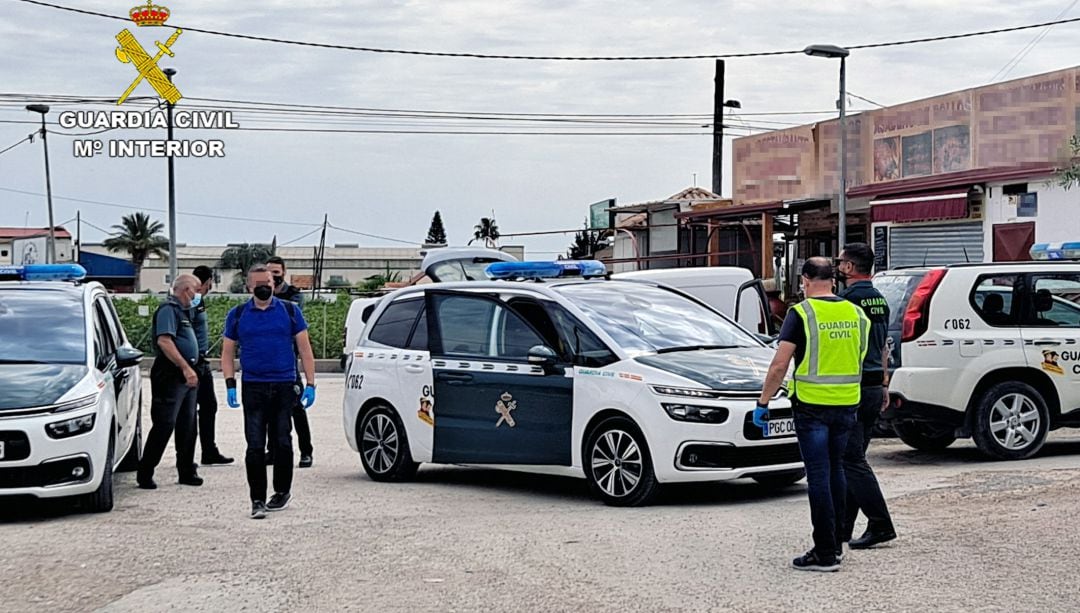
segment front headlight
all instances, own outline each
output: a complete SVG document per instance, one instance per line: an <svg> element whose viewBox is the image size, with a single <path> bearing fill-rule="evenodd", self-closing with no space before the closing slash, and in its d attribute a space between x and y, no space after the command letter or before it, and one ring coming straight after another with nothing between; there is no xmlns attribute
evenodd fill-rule
<svg viewBox="0 0 1080 613"><path fill-rule="evenodd" d="M654 393L662 395L683 397L696 398L720 398L720 393L715 391L656 385L651 385L650 387Z"/></svg>
<svg viewBox="0 0 1080 613"><path fill-rule="evenodd" d="M726 407L710 407L706 406L682 404L662 403L661 405L672 419L678 421L715 424L719 424L724 422L728 419L729 411Z"/></svg>
<svg viewBox="0 0 1080 613"><path fill-rule="evenodd" d="M90 414L58 422L47 424L45 428L49 437L55 439L63 439L85 433L90 431L94 428L96 414Z"/></svg>
<svg viewBox="0 0 1080 613"><path fill-rule="evenodd" d="M62 413L89 407L96 405L98 398L98 394L96 393L59 404L51 411L54 413Z"/></svg>

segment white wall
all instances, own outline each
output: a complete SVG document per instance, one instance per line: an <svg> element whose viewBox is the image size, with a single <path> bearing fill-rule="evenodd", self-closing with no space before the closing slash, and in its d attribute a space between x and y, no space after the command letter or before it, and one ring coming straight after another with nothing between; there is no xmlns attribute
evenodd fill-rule
<svg viewBox="0 0 1080 613"><path fill-rule="evenodd" d="M1038 194L1037 217L1017 217L1017 207L1009 204L1009 197L1003 194L1004 184L997 183L989 185L989 197L985 198L985 220L984 251L987 261L991 261L993 256L993 226L997 224L1035 222L1035 243L1076 241L1080 239L1080 189L1076 188L1068 191L1056 185L1049 177L1028 181L1028 191Z"/></svg>

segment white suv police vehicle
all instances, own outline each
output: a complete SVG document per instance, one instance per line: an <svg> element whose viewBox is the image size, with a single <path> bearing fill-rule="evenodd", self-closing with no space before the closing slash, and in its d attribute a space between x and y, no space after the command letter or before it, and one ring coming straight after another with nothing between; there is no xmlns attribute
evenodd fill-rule
<svg viewBox="0 0 1080 613"><path fill-rule="evenodd" d="M581 278L605 273L600 262L491 263L486 274L500 280L445 283L400 289L384 298L373 313L350 361L343 412L345 433L369 477L379 482L411 479L421 462L503 467L586 478L593 492L606 503L621 506L646 504L663 483L726 480L749 477L767 485L784 486L801 479L804 473L787 398L777 395L766 427L755 426L751 416L773 353L751 334L700 301L671 288L644 281Z"/></svg>
<svg viewBox="0 0 1080 613"><path fill-rule="evenodd" d="M75 283L86 274L80 265L0 266L0 477L0 496L27 495L43 498L77 496L83 508L97 513L113 509L113 469L135 470L141 451L141 381L138 364L143 354L131 347L106 291L99 283Z"/></svg>
<svg viewBox="0 0 1080 613"><path fill-rule="evenodd" d="M894 404L885 414L901 439L915 449L942 450L959 437L973 437L979 449L993 459L1025 459L1040 450L1049 431L1062 427L1080 427L1080 262L1048 261L1066 256L1080 256L1080 242L1063 246L1037 245L1031 251L1037 261L1020 263L967 264L936 268L903 269L876 274L873 284L887 297L892 311L891 333L894 341L893 367L900 366L891 377L890 391Z"/></svg>

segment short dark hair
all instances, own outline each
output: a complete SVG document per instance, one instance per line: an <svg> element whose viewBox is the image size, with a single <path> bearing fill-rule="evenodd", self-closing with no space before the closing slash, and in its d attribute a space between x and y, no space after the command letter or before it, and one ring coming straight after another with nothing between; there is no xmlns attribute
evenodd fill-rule
<svg viewBox="0 0 1080 613"><path fill-rule="evenodd" d="M209 266L201 265L194 268L192 274L199 279L202 284L204 284L209 280L213 278L213 271Z"/></svg>
<svg viewBox="0 0 1080 613"><path fill-rule="evenodd" d="M832 262L827 258L819 256L808 258L803 264L801 274L811 280L815 280L819 281L830 280L834 278L834 271Z"/></svg>
<svg viewBox="0 0 1080 613"><path fill-rule="evenodd" d="M875 260L875 254L868 244L861 242L856 242L844 246L842 254L846 260L850 261L854 266L857 272L864 275L871 274Z"/></svg>
<svg viewBox="0 0 1080 613"><path fill-rule="evenodd" d="M266 260L266 265L273 264L277 264L282 266L283 271L288 270L285 262L282 257L276 256L272 256Z"/></svg>
<svg viewBox="0 0 1080 613"><path fill-rule="evenodd" d="M268 268L262 264L257 264L249 268L247 275L249 278L252 274L269 272Z"/></svg>

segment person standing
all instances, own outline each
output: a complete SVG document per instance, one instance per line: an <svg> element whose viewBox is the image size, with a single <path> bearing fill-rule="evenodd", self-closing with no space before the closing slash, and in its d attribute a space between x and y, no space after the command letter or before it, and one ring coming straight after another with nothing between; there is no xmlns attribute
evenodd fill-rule
<svg viewBox="0 0 1080 613"><path fill-rule="evenodd" d="M198 476L194 456L196 432L196 401L199 378L194 368L199 358L198 342L188 313L200 282L195 275L178 275L171 287L172 293L154 314L152 331L158 350L150 373L152 395L151 414L152 424L137 471L137 484L139 488L152 490L158 487L152 477L169 441L175 431L177 464L179 484L201 486L204 480Z"/></svg>
<svg viewBox="0 0 1080 613"><path fill-rule="evenodd" d="M806 469L814 546L810 551L792 561L792 567L799 570L835 571L840 568L842 545L838 538L837 525L843 520L847 489L842 461L861 396L862 365L867 349L869 322L861 309L832 293L834 272L830 261L822 257L811 257L804 263L801 274L806 299L789 310L780 333L778 349L769 369L753 418L759 426L768 419L768 404L783 384L790 364L794 358L795 368L790 390L797 440Z"/></svg>
<svg viewBox="0 0 1080 613"><path fill-rule="evenodd" d="M192 301L190 312L190 317L198 343L199 361L195 368L199 381L197 393L198 419L198 429L202 452L201 465L221 465L234 463L234 459L221 454L216 444L215 435L215 424L218 405L214 388L214 380L208 359L209 349L208 321L204 299L213 288L213 270L207 266L197 266L192 274L201 282Z"/></svg>
<svg viewBox="0 0 1080 613"><path fill-rule="evenodd" d="M872 286L871 277L875 257L872 249L865 243L853 243L844 247L837 266L838 280L846 280L850 285L839 295L861 308L870 321L870 329L868 349L863 365L861 400L857 413L857 422L851 433L843 459L848 491L844 521L841 530L841 540L848 542L851 549L866 549L896 538L894 526L878 481L866 458L866 454L875 424L888 403L888 343L889 307L886 299ZM860 508L867 517L867 529L861 537L852 540L854 525Z"/></svg>
<svg viewBox="0 0 1080 613"><path fill-rule="evenodd" d="M308 468L313 466L313 449L310 425L305 409L298 402L292 409L292 419L296 432L300 456L298 468ZM268 259L266 266L273 276L275 297L295 303L298 307L303 308L304 301L302 291L288 283L285 277L287 270L285 262L282 258L275 256ZM273 449L268 448L267 462L273 462ZM302 387L303 383L298 376L295 384Z"/></svg>
<svg viewBox="0 0 1080 613"><path fill-rule="evenodd" d="M273 278L266 266L252 267L247 276L247 286L253 296L251 300L230 310L226 319L222 351L222 368L226 381L228 406L239 409L234 359L239 346L242 375L242 401L244 413L246 448L245 462L254 519L263 519L268 511L284 510L291 500L292 467L291 412L298 399L305 409L313 405L315 398L314 359L303 314L293 303L276 298L273 294ZM274 495L266 501L267 482L265 450L269 434L275 454L273 473ZM297 376L295 345L298 349L307 383L302 391L295 384Z"/></svg>

